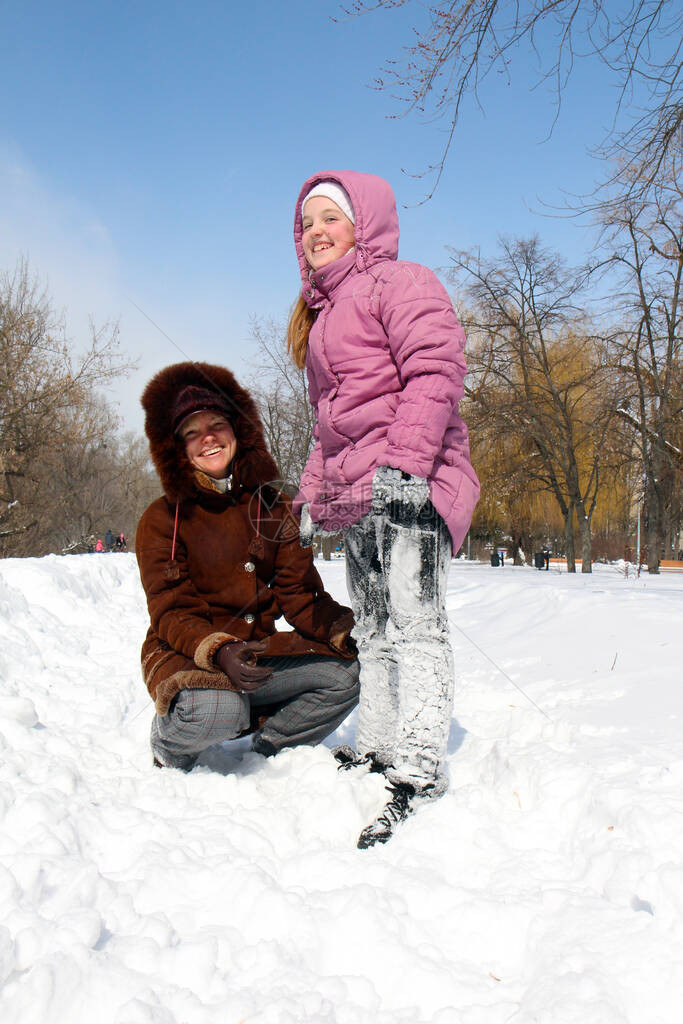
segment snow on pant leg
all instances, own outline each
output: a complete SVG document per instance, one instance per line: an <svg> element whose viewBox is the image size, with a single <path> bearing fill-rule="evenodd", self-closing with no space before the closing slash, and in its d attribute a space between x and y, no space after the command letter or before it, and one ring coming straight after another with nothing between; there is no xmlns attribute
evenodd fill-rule
<svg viewBox="0 0 683 1024"><path fill-rule="evenodd" d="M187 770L191 769L199 753L211 745L234 738L248 728L250 720L250 706L246 695L226 690L208 689L183 689L176 695L166 716L154 715L151 731L151 744L154 756L165 766Z"/></svg>
<svg viewBox="0 0 683 1024"><path fill-rule="evenodd" d="M269 717L257 735L277 749L305 744L312 745L319 742L336 729L358 703L359 671L358 661L325 656L307 655L299 657L265 657L259 659L259 664L270 666L274 671L273 678L262 687L250 694L250 704L254 707L275 705L276 709Z"/></svg>
<svg viewBox="0 0 683 1024"><path fill-rule="evenodd" d="M344 532L347 573L347 585L356 622L352 635L358 645L361 681L356 746L359 753L376 752L380 760L390 764L394 753L398 707L397 667L392 648L387 639L386 630L388 618L384 576L378 544L378 517L370 514Z"/></svg>
<svg viewBox="0 0 683 1024"><path fill-rule="evenodd" d="M398 666L398 728L393 768L386 773L390 779L411 783L417 791L424 790L426 795L439 796L447 787L446 755L453 700L454 680L454 663L445 604L446 585L451 556L451 541L446 525L429 504L414 525L405 526L389 517L385 517L383 543L383 563L387 586L389 617L386 636L393 646Z"/></svg>

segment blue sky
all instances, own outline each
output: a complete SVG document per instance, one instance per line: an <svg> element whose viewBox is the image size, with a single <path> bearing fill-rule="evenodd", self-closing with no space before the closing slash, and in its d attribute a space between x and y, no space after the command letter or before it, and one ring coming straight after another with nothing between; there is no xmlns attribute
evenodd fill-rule
<svg viewBox="0 0 683 1024"><path fill-rule="evenodd" d="M398 56L418 12L415 7L345 19L337 0L243 3L198 0L194 3L5 0L0 8L0 88L5 99L0 116L0 269L11 270L23 253L66 313L70 334L76 342L86 337L88 320L120 319L122 348L140 362L140 370L111 393L129 429L141 430L138 396L152 372L183 357L224 363L244 378L252 371L255 351L249 327L253 315L284 321L299 284L291 237L294 202L303 179L321 168L348 167L386 176L398 195L402 234L400 256L438 268L448 265L447 245L493 252L497 234L538 234L572 261L579 261L592 245L592 232L575 221L541 216L540 201L560 202L562 193L588 191L601 169L586 148L599 142L614 107L614 87L596 65L578 65L565 97L559 122L547 141L555 106L547 88L532 89L534 66L526 51L512 63L510 84L495 74L482 91L485 113L469 100L440 186L433 200L419 206L427 185L401 172L421 170L439 156L445 126L389 116L401 109L389 96L370 87L384 59ZM137 304L177 343L177 349L140 314Z"/></svg>

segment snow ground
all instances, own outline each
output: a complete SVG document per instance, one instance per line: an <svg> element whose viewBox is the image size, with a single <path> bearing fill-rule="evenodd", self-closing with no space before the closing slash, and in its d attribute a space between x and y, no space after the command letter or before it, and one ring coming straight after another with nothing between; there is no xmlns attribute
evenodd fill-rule
<svg viewBox="0 0 683 1024"><path fill-rule="evenodd" d="M152 769L147 742L151 711L139 674L138 651L146 626L146 611L132 554L0 561L0 1015L3 1024L582 1024L672 1024L683 1019L683 778L681 638L683 576L627 578L616 568L598 566L592 576L453 562L448 598L457 666L456 714L450 737L451 791L410 819L387 846L358 852L355 837L383 801L381 777L337 770L327 747L295 749L268 761L248 751L246 740L211 750L191 775ZM330 591L345 599L344 562L318 563ZM353 717L327 743L353 741Z"/></svg>

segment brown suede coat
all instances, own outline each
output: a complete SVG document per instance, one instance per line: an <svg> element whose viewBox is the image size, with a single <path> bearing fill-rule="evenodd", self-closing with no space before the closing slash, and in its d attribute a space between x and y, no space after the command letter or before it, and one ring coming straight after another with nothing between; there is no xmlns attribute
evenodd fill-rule
<svg viewBox="0 0 683 1024"><path fill-rule="evenodd" d="M175 694L182 688L232 688L229 680L214 664L213 655L228 639L267 640L265 656L313 654L353 658L347 647L349 609L336 603L325 591L310 552L299 545L298 521L292 514L289 499L278 490L276 465L268 452L255 403L227 369L207 364L183 363L168 367L152 378L142 397L151 454L166 494L147 508L138 525L135 548L151 622L142 650L143 677L159 714L165 715ZM233 484L226 495L216 490L211 480L195 471L185 455L183 443L171 434L171 410L176 393L188 383L212 388L227 397L233 412L231 422L237 441L237 453L232 465ZM276 632L275 621L282 614L294 629Z"/></svg>

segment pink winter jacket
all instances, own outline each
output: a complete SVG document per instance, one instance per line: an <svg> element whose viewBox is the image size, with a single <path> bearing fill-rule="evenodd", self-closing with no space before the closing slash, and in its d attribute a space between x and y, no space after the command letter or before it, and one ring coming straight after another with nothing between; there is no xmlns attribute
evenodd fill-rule
<svg viewBox="0 0 683 1024"><path fill-rule="evenodd" d="M373 474L378 465L392 466L429 480L431 501L450 529L455 555L466 535L479 494L479 483L470 462L467 430L457 411L465 376L464 334L444 288L429 268L397 259L399 230L394 194L386 181L373 175L351 171L323 171L306 180L296 205L294 235L306 303L320 312L310 332L306 365L310 398L316 412L315 444L303 473L294 508L310 503L310 516L326 530L344 529L370 511ZM347 190L355 212L355 249L314 273L308 265L302 246L301 203L313 186L323 180L336 180Z"/></svg>

